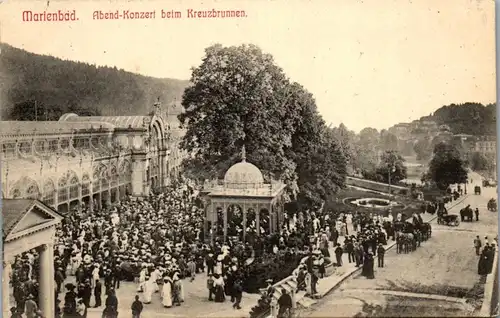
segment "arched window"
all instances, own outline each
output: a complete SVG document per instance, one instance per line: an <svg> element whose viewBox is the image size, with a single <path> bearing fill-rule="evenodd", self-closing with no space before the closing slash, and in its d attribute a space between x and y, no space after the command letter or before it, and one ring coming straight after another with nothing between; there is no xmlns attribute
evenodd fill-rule
<svg viewBox="0 0 500 318"><path fill-rule="evenodd" d="M56 193L54 183L52 180L47 180L44 185L43 188L43 199L42 201L46 204L50 206L54 206L55 202L55 195Z"/></svg>
<svg viewBox="0 0 500 318"><path fill-rule="evenodd" d="M88 174L84 174L82 178L82 197L90 194L90 178Z"/></svg>
<svg viewBox="0 0 500 318"><path fill-rule="evenodd" d="M68 184L67 175L65 174L59 178L58 183L58 202L60 203L64 202L68 200L68 187L67 189Z"/></svg>
<svg viewBox="0 0 500 318"><path fill-rule="evenodd" d="M110 172L111 180L111 187L116 187L118 184L118 178L119 178L116 166L112 165L111 168Z"/></svg>
<svg viewBox="0 0 500 318"><path fill-rule="evenodd" d="M10 197L14 199L21 198L21 191L17 188L13 188L15 189L11 189L10 196Z"/></svg>
<svg viewBox="0 0 500 318"><path fill-rule="evenodd" d="M69 193L70 191L70 200L75 199L77 199L79 196L79 181L76 175L74 177L73 175L71 179L70 180Z"/></svg>
<svg viewBox="0 0 500 318"><path fill-rule="evenodd" d="M30 199L39 199L40 197L40 192L38 186L35 182L31 182L26 189L26 193L25 198Z"/></svg>
<svg viewBox="0 0 500 318"><path fill-rule="evenodd" d="M109 187L109 174L108 169L105 165L101 166L101 172L100 176L101 184L101 189L103 190L107 190Z"/></svg>
<svg viewBox="0 0 500 318"><path fill-rule="evenodd" d="M99 167L94 167L93 178L93 192L99 192L100 190L100 177L101 173L100 172Z"/></svg>
<svg viewBox="0 0 500 318"><path fill-rule="evenodd" d="M132 174L131 164L130 161L127 161L126 168L126 179L127 183L130 183L131 182Z"/></svg>

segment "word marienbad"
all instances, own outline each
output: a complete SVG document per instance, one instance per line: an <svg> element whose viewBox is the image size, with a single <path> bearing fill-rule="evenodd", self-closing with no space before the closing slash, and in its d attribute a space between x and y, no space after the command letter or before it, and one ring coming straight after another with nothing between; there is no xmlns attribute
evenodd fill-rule
<svg viewBox="0 0 500 318"><path fill-rule="evenodd" d="M158 18L165 19L194 18L242 18L247 16L244 10L201 10L188 9L184 12L172 10L163 10L163 8L157 17L155 10L149 11L115 10L117 11L104 11L98 10L93 12L92 17L95 20L107 20L124 19L128 20L141 19L154 19ZM64 21L75 21L80 19L76 15L75 9L71 11L65 10L58 10L51 12L45 11L39 12L27 11L23 11L22 16L22 20L27 22Z"/></svg>

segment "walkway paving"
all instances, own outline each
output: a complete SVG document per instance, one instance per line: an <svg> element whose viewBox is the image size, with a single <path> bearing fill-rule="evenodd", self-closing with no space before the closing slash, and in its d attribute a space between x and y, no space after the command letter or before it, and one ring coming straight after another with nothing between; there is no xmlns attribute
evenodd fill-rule
<svg viewBox="0 0 500 318"><path fill-rule="evenodd" d="M356 267L354 262L349 264L348 257L345 253L342 258L343 262L343 266L336 268L335 273L328 277L320 279L317 287L318 293L319 298L322 298L335 289L341 285L345 280L354 275L361 270L361 267ZM447 204L447 209L450 210L459 205L468 197L468 195L461 197L458 201L453 201ZM422 218L424 222L431 222L438 217L434 214L434 215L423 213ZM392 249L396 245L395 241L390 240L385 248L386 248L386 251ZM310 301L308 302L302 302L307 306L311 306L318 301ZM330 254L333 255L332 249L330 249ZM343 242L343 237L338 242Z"/></svg>
<svg viewBox="0 0 500 318"><path fill-rule="evenodd" d="M425 299L440 300L465 304L467 300L463 298L451 297L439 295L431 294L417 293L397 291L387 290L382 290L360 289L351 289L347 290L344 290L344 292L353 293L374 293L376 294L387 295L405 297L423 298Z"/></svg>

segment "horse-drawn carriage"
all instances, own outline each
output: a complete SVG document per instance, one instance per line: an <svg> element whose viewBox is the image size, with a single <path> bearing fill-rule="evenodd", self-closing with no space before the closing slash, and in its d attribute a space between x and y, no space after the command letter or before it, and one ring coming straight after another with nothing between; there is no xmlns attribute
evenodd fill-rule
<svg viewBox="0 0 500 318"><path fill-rule="evenodd" d="M474 191L475 195L480 195L481 193L481 187L479 186L475 186Z"/></svg>
<svg viewBox="0 0 500 318"><path fill-rule="evenodd" d="M461 220L462 222L467 221L468 221L472 222L474 219L474 212L470 205L467 205L466 207L460 210L460 214Z"/></svg>
<svg viewBox="0 0 500 318"><path fill-rule="evenodd" d="M493 198L489 200L487 204L487 207L489 211L496 212L497 210L497 203L495 199Z"/></svg>
<svg viewBox="0 0 500 318"><path fill-rule="evenodd" d="M458 215L452 214L448 214L448 213L447 209L443 206L440 210L439 208L437 215L438 215L437 222L439 224L450 226L458 226L460 222L458 218Z"/></svg>
<svg viewBox="0 0 500 318"><path fill-rule="evenodd" d="M449 226L458 226L460 223L458 216L459 215L451 214L444 214L437 217L438 224L441 224Z"/></svg>

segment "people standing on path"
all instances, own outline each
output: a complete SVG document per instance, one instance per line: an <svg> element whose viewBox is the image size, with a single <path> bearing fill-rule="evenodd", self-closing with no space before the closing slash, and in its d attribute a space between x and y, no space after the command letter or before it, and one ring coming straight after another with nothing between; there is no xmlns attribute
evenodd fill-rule
<svg viewBox="0 0 500 318"><path fill-rule="evenodd" d="M480 252L482 245L482 243L480 239L479 234L474 240L474 246L476 253L476 255L480 256Z"/></svg>
<svg viewBox="0 0 500 318"><path fill-rule="evenodd" d="M243 290L242 283L241 279L236 279L236 280L233 287L234 302L233 307L235 309L241 309L241 307L240 305L242 300L242 296Z"/></svg>
<svg viewBox="0 0 500 318"><path fill-rule="evenodd" d="M353 242L351 238L346 238L345 243L345 248L348 255L348 262L351 263L355 261L354 250L354 246Z"/></svg>
<svg viewBox="0 0 500 318"><path fill-rule="evenodd" d="M374 261L373 254L371 253L367 253L365 257L363 266L362 275L369 279L374 279Z"/></svg>
<svg viewBox="0 0 500 318"><path fill-rule="evenodd" d="M139 299L139 297L137 294L135 297L135 301L132 303L131 308L132 314L132 318L140 318L143 308L143 304L142 303Z"/></svg>
<svg viewBox="0 0 500 318"><path fill-rule="evenodd" d="M384 267L384 263L385 249L382 244L379 244L377 251L378 259L378 267L382 268Z"/></svg>
<svg viewBox="0 0 500 318"><path fill-rule="evenodd" d="M337 266L342 266L342 257L344 252L340 244L337 244L337 246L335 250L336 262Z"/></svg>
<svg viewBox="0 0 500 318"><path fill-rule="evenodd" d="M95 280L94 294L95 300L95 304L94 308L97 308L101 306L102 304L102 284L98 278L97 280Z"/></svg>
<svg viewBox="0 0 500 318"><path fill-rule="evenodd" d="M293 305L291 296L288 294L287 290L283 288L282 290L281 288L281 295L278 301L279 308L277 317L280 318L286 317L290 317L289 311L290 312L291 310Z"/></svg>
<svg viewBox="0 0 500 318"><path fill-rule="evenodd" d="M207 288L209 293L209 297L208 299L209 301L213 301L213 295L215 294L214 287L214 280L211 274L209 274L207 280Z"/></svg>
<svg viewBox="0 0 500 318"><path fill-rule="evenodd" d="M479 221L479 210L476 206L475 212L474 210L475 214L476 221Z"/></svg>

